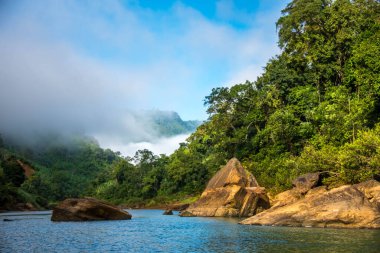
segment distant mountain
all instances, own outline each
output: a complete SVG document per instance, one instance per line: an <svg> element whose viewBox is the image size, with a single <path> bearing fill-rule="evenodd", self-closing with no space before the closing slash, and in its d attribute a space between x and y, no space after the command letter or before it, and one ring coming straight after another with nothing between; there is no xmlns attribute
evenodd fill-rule
<svg viewBox="0 0 380 253"><path fill-rule="evenodd" d="M177 135L182 134L190 133L196 130L196 128L203 122L196 120L183 121L177 112L169 111L163 111L155 110L153 111L146 111L141 115L148 123L152 129L157 135L162 136L168 137Z"/></svg>

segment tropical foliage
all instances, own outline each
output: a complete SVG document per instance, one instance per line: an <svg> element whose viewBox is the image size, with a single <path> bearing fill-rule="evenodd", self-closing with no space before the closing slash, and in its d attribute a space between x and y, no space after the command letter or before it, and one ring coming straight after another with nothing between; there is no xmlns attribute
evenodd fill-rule
<svg viewBox="0 0 380 253"><path fill-rule="evenodd" d="M19 190L50 201L87 194L120 203L128 203L163 199L167 196L183 196L200 193L209 179L229 158L236 157L257 177L260 184L273 191L279 191L290 187L292 178L307 172L328 171L331 176L324 183L331 186L347 183L355 183L380 176L380 2L375 0L294 0L286 6L277 24L281 53L269 60L262 75L255 80L228 87L214 88L204 101L209 117L171 156L158 156L147 150L138 151L133 158L125 158L109 150L102 150L93 139L72 140L69 146L50 138L38 148L31 151L18 149L17 154L36 167L37 173L29 179L25 179L18 166L4 148L0 165L1 201L5 202ZM155 119L155 124L161 126L160 131L165 133L188 127L195 122L184 125L178 121L177 115L172 114L172 120L179 123L172 128L166 126L164 122Z"/></svg>

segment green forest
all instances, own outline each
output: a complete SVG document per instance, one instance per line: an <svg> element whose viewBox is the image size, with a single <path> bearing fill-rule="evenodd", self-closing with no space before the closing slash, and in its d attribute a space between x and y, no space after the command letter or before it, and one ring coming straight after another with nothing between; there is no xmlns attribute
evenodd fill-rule
<svg viewBox="0 0 380 253"><path fill-rule="evenodd" d="M215 87L203 101L209 116L171 156L157 155L148 150L139 150L134 157L122 157L120 153L102 149L93 138L78 136L63 140L58 136L47 136L32 148L8 144L5 139L0 142L0 208L10 208L18 202L28 202L38 207L47 207L67 197L92 196L119 204L141 204L152 205L180 200L190 201L200 194L208 181L230 158L235 157L256 177L260 185L275 193L290 188L292 180L299 175L309 172L325 171L331 175L322 182L329 187L360 182L373 178L380 179L380 1L373 0L292 0L282 12L282 16L277 22L278 42L281 52L268 61L261 76L254 80L228 87ZM35 168L35 173L27 179L24 174L19 160Z"/></svg>

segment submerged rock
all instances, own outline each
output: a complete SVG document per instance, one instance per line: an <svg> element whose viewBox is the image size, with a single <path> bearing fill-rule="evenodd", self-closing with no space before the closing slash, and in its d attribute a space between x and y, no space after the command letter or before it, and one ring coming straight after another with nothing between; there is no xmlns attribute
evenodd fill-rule
<svg viewBox="0 0 380 253"><path fill-rule="evenodd" d="M190 212L186 210L184 210L180 212L180 216L183 217L194 217L195 215Z"/></svg>
<svg viewBox="0 0 380 253"><path fill-rule="evenodd" d="M214 177L210 181L198 201L190 205L185 212L181 212L180 216L187 216L191 213L191 216L217 216L221 217L226 216L228 217L233 216L245 217L253 215L260 211L269 208L269 200L265 192L265 188L259 186L252 174L245 170L236 158L232 158L222 169L218 171Z"/></svg>
<svg viewBox="0 0 380 253"><path fill-rule="evenodd" d="M172 210L168 209L164 211L163 215L173 215L173 214Z"/></svg>
<svg viewBox="0 0 380 253"><path fill-rule="evenodd" d="M309 190L304 196L299 194L296 189L289 190L276 196L278 202L274 204L272 208L242 221L241 224L285 226L320 227L343 228L380 228L380 182L373 180L355 185L347 185L332 189L328 191L325 187L319 187Z"/></svg>
<svg viewBox="0 0 380 253"><path fill-rule="evenodd" d="M63 201L56 206L53 210L51 221L82 221L105 220L126 220L131 219L132 216L127 212L115 206L110 204L103 201L98 200L94 198L71 198Z"/></svg>

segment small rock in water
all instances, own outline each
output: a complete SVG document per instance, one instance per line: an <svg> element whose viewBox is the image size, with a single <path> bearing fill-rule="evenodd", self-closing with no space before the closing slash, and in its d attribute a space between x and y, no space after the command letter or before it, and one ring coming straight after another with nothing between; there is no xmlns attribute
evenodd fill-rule
<svg viewBox="0 0 380 253"><path fill-rule="evenodd" d="M168 209L164 211L163 215L173 215L173 213L171 209Z"/></svg>
<svg viewBox="0 0 380 253"><path fill-rule="evenodd" d="M53 209L51 220L54 221L80 221L103 220L126 220L131 219L132 216L127 212L115 206L105 202L92 198L83 198L79 199L66 199Z"/></svg>

